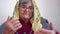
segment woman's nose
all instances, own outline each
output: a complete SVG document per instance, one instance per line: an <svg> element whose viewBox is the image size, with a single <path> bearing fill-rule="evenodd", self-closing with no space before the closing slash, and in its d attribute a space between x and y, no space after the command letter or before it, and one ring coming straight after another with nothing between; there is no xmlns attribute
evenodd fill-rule
<svg viewBox="0 0 60 34"><path fill-rule="evenodd" d="M26 12L29 12L29 10L30 9L26 8Z"/></svg>

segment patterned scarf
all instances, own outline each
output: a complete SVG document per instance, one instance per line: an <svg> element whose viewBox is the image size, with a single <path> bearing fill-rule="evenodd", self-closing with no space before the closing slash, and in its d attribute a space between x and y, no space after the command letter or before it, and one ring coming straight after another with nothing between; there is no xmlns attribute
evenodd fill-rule
<svg viewBox="0 0 60 34"><path fill-rule="evenodd" d="M34 15L30 20L30 21L32 24L32 29L34 32L34 34L36 34L36 31L40 28L42 28L41 19L40 18L40 14L37 6L36 5L35 1L33 0L31 0L34 6ZM18 1L15 6L13 14L13 18L19 18L18 6L19 6L20 1Z"/></svg>

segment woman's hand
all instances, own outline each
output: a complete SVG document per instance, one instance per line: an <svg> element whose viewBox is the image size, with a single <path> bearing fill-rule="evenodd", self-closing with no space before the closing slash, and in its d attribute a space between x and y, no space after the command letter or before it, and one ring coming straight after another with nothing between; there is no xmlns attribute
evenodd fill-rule
<svg viewBox="0 0 60 34"><path fill-rule="evenodd" d="M8 17L5 23L4 32L3 30L2 34L14 34L18 29L22 27L21 23L20 23L18 18L12 18Z"/></svg>
<svg viewBox="0 0 60 34"><path fill-rule="evenodd" d="M41 29L37 31L36 34L55 34L55 31L53 30Z"/></svg>
<svg viewBox="0 0 60 34"><path fill-rule="evenodd" d="M54 31L53 26L51 22L50 24L50 30L44 29L43 28L38 30L36 33L37 34L55 34L55 29Z"/></svg>

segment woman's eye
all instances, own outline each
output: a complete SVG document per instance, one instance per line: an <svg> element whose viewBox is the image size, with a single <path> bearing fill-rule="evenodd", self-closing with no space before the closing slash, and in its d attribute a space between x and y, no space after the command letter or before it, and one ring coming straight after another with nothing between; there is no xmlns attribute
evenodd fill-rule
<svg viewBox="0 0 60 34"><path fill-rule="evenodd" d="M33 9L33 7L29 7L29 9Z"/></svg>
<svg viewBox="0 0 60 34"><path fill-rule="evenodd" d="M26 8L25 5L21 5L20 7L22 8Z"/></svg>
<svg viewBox="0 0 60 34"><path fill-rule="evenodd" d="M25 8L25 6L20 6L23 8Z"/></svg>

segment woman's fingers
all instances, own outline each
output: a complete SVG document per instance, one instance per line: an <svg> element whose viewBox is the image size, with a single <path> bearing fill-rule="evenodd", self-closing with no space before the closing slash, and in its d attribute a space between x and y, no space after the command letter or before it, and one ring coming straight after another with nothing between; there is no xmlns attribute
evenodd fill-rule
<svg viewBox="0 0 60 34"><path fill-rule="evenodd" d="M12 24L13 28L14 26L15 31L22 27L22 24L18 21L14 21Z"/></svg>
<svg viewBox="0 0 60 34"><path fill-rule="evenodd" d="M50 30L49 30L42 28L43 29L38 29L37 34L55 34L55 30L53 29L53 25L51 21L49 25L50 26Z"/></svg>
<svg viewBox="0 0 60 34"><path fill-rule="evenodd" d="M16 26L18 27L14 29L17 31L20 27L21 29L22 25L18 25L20 26Z"/></svg>
<svg viewBox="0 0 60 34"><path fill-rule="evenodd" d="M50 33L50 30L42 29L41 28L40 32L46 34Z"/></svg>
<svg viewBox="0 0 60 34"><path fill-rule="evenodd" d="M55 34L54 30L49 30L45 29L41 29L37 31L39 31L39 33L46 34Z"/></svg>
<svg viewBox="0 0 60 34"><path fill-rule="evenodd" d="M17 21L13 22L15 23L12 23L15 28L16 28L21 25L21 23Z"/></svg>
<svg viewBox="0 0 60 34"><path fill-rule="evenodd" d="M53 23L51 21L49 25L50 25L50 30L51 30L55 29L53 27Z"/></svg>
<svg viewBox="0 0 60 34"><path fill-rule="evenodd" d="M10 24L11 29L14 31L15 31L22 27L22 25L19 20L18 18L12 18Z"/></svg>
<svg viewBox="0 0 60 34"><path fill-rule="evenodd" d="M8 22L11 18L12 17L8 16L7 20Z"/></svg>
<svg viewBox="0 0 60 34"><path fill-rule="evenodd" d="M8 17L6 22L5 25L5 31L10 32L10 31L13 32L11 31L15 32L17 32L15 31L22 27L22 25L19 20L18 18L14 18Z"/></svg>

